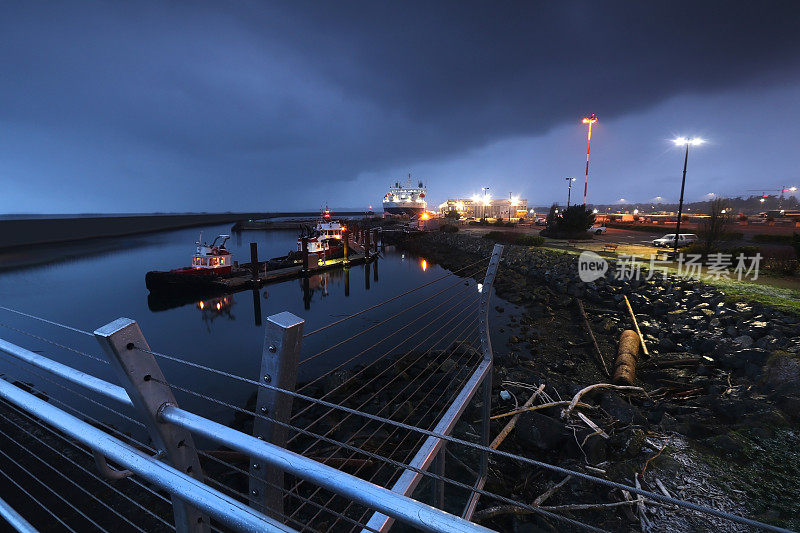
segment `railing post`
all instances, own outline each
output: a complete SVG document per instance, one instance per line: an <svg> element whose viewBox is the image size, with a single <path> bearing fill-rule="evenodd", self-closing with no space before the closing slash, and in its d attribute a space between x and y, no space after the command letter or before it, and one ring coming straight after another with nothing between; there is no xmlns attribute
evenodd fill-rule
<svg viewBox="0 0 800 533"><path fill-rule="evenodd" d="M263 348L261 369L258 380L281 389L295 391L298 362L304 325L304 320L288 312L283 312L268 317ZM274 467L266 465L259 459L251 458L249 489L251 506L277 518L283 514L283 492L284 472ZM266 417L288 423L290 419L292 407L292 396L263 387L258 387L255 413ZM287 428L257 415L254 420L253 433L257 438L285 448L287 437Z"/></svg>
<svg viewBox="0 0 800 533"><path fill-rule="evenodd" d="M149 347L136 321L126 318L120 318L96 330L93 334L108 356L111 366L115 369L121 384L127 392L135 408L142 416L155 447L165 452L170 465L203 483L204 477L191 433L186 430L158 421L158 411L166 405L177 406L177 402L159 366L150 352ZM208 532L210 524L208 516L174 495L172 499L176 530L180 532Z"/></svg>

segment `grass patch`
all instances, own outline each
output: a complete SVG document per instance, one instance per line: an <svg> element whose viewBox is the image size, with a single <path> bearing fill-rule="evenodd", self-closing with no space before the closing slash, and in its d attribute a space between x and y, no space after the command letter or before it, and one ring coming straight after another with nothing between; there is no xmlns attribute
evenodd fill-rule
<svg viewBox="0 0 800 533"><path fill-rule="evenodd" d="M523 246L542 246L546 242L544 238L537 235L516 233L514 232L491 231L483 235L483 238L498 242Z"/></svg>
<svg viewBox="0 0 800 533"><path fill-rule="evenodd" d="M784 235L762 234L755 234L752 241L761 243L782 244L791 245L793 241L793 235Z"/></svg>

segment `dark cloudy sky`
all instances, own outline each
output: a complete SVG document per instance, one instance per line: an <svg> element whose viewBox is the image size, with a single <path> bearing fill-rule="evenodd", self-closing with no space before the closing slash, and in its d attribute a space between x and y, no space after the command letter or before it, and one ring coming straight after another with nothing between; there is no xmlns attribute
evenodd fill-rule
<svg viewBox="0 0 800 533"><path fill-rule="evenodd" d="M683 155L667 141L676 135L702 135L710 141L690 154L687 196L692 201L709 194L742 195L753 189L800 185L797 154L800 143L800 5L796 2L573 1L547 2L386 1L332 2L2 2L0 12L0 212L129 212L207 210L258 210L377 205L390 182L410 172L428 182L432 203L489 187L495 197L519 192L537 206L565 200L564 176L577 176L581 191L586 137L579 118L594 111L600 118L593 135L589 201L677 199Z"/></svg>

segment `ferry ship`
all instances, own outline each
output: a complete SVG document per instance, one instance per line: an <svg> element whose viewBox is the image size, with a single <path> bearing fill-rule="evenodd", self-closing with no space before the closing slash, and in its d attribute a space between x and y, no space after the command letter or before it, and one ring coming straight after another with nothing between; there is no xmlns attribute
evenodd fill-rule
<svg viewBox="0 0 800 533"><path fill-rule="evenodd" d="M422 181L418 181L417 186L412 188L411 175L409 175L406 187L397 182L391 187L383 199L383 208L384 212L394 215L400 215L417 216L421 215L426 211L427 203L425 199L427 194L427 190Z"/></svg>

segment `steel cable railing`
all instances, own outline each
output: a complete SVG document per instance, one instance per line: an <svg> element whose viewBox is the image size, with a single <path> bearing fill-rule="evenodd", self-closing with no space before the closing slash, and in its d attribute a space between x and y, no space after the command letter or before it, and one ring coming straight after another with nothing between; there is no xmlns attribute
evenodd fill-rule
<svg viewBox="0 0 800 533"><path fill-rule="evenodd" d="M448 436L427 431L423 429L380 417L371 418L370 414L356 411L357 415L388 424L392 424L399 428L407 427L408 431L413 431L449 442L454 442L471 446L475 449L500 456L511 458L518 461L561 473L574 475L583 479L645 496L653 500L672 504L713 515L740 523L775 530L781 529L710 508L671 498L614 482L579 472L565 469L516 455L496 450ZM237 379L262 387L300 398L307 396L244 378L237 377ZM331 403L308 397L309 401L314 401L321 405L327 405ZM347 407L335 405L328 405L344 412L349 412ZM206 368L211 371L223 375L234 376L234 375ZM435 479L436 475L425 472L420 472ZM194 363L173 358L182 362L196 366ZM400 468L409 469L408 465L399 464ZM473 487L467 487L470 491ZM153 355L164 355L155 353Z"/></svg>
<svg viewBox="0 0 800 533"><path fill-rule="evenodd" d="M110 490L114 492L144 513L156 520L168 528L175 529L174 525L168 522L140 503L114 486L68 457L64 456L65 459L76 467L95 479L100 483ZM9 403L2 404L8 408L13 409L14 412L48 432L54 437L58 438L84 454L92 461L94 457L92 453L27 413L23 410ZM132 477L128 477L127 480L148 492L152 495L160 499L166 504L171 505L171 502L151 489ZM64 455L62 453L40 439L41 443L60 455ZM12 422L18 427L19 424Z"/></svg>
<svg viewBox="0 0 800 533"><path fill-rule="evenodd" d="M39 506L43 510L49 514L54 520L62 525L67 530L75 533L75 530L68 525L55 513L27 490L19 484L15 477L10 475L0 468L0 474L5 478L19 490Z"/></svg>
<svg viewBox="0 0 800 533"><path fill-rule="evenodd" d="M418 403L424 405L429 396L442 384L442 382L450 377L447 373L443 373L438 382L432 386L428 388L428 392L424 396L418 400ZM420 421L425 419L434 407L434 406L439 405L439 401L433 401L424 413L419 417ZM371 482L375 482L384 465L382 463L377 469L367 480ZM448 403L442 403L441 408L438 413L433 419L435 421L440 419L448 407ZM385 437L383 442L388 443L399 430L396 426L390 434ZM416 446L411 446L410 451L406 455L402 463L408 463L410 457L415 452ZM411 433L406 433L399 443L394 444L396 449L400 449ZM421 383L410 397L411 397L423 387L434 374L430 373L427 379ZM374 437L382 426L378 426L368 438ZM456 362L457 367L462 361L462 359L466 359L469 355L465 353L463 358L459 358ZM413 411L403 418L403 422L408 423ZM388 417L394 416L399 411L401 407L397 407ZM354 471L354 475L358 475L363 466ZM360 521L364 521L364 519L369 512L368 511L362 515ZM437 369L441 368L445 361L442 361L437 367ZM352 502L345 508L345 512L352 506ZM418 444L424 437L421 437L417 440ZM326 508L331 502L331 500L325 504ZM381 446L380 444L375 453L380 450ZM351 453L350 458L356 455ZM336 526L335 522L332 527ZM463 344L463 341L458 345Z"/></svg>
<svg viewBox="0 0 800 533"><path fill-rule="evenodd" d="M33 452L28 448L9 435L0 428L0 435L17 446L22 451L34 458L47 467L61 478L77 489L111 513L125 522L138 531L144 532L144 530L136 525L123 515L93 494L71 478ZM35 440L40 444L51 449L46 443L38 437L30 433L26 432L19 426L1 413L0 416L5 422L15 426ZM59 452L55 452L64 459L70 461L65 455Z"/></svg>
<svg viewBox="0 0 800 533"><path fill-rule="evenodd" d="M92 337L94 336L92 332L87 331L57 322L53 321L27 313L3 306L0 306L0 310L4 310L22 316L36 320L41 322L60 327L64 329Z"/></svg>
<svg viewBox="0 0 800 533"><path fill-rule="evenodd" d="M4 327L27 336L52 345L70 352L89 358L107 365L109 364L107 360L98 357L76 349L26 331L2 322L0 322L0 326Z"/></svg>
<svg viewBox="0 0 800 533"><path fill-rule="evenodd" d="M462 289L439 304L435 307L419 316L412 322L394 330L389 335L382 338L368 347L362 350L339 365L299 387L298 391L304 390L317 383L328 375L343 368L382 343L396 335L400 334L417 321L427 316L435 310L439 310L441 306L449 302L454 298L467 292L467 289ZM428 326L425 325L410 336L405 338L399 343L385 351L382 355L375 357L363 368L358 371L353 377L354 379L383 360L407 341L423 331ZM338 386L321 397L323 398L339 389L342 386ZM456 303L461 304L469 298L469 294ZM292 416L296 417L304 413L300 412Z"/></svg>
<svg viewBox="0 0 800 533"><path fill-rule="evenodd" d="M401 463L391 459L340 441L323 436L262 414L246 410L215 398L171 384L175 388L182 391L218 404L226 406L234 410L261 418L286 428L329 443L378 461L383 461L401 470L409 470L424 476L436 479L462 489L478 493L489 498L525 509L538 514L592 531L603 531L603 530L522 502L518 501L444 477L410 465ZM461 443L471 445L475 444L455 439ZM400 425L411 428L414 426ZM209 433L207 437L213 437Z"/></svg>
<svg viewBox="0 0 800 533"><path fill-rule="evenodd" d="M0 448L0 455L15 466L61 501L65 505L71 509L80 516L99 530L105 532L107 531L74 505L66 498L38 477L28 469L23 466L17 461Z"/></svg>
<svg viewBox="0 0 800 533"><path fill-rule="evenodd" d="M198 454L205 457L210 460L218 461L237 473L257 480L265 483L272 488L285 493L284 499L288 496L297 499L314 506L321 507L318 503L310 500L298 494L291 494L290 490L270 482L258 476L255 476L244 470L230 463L225 462L208 454L207 452L193 448ZM348 517L341 515L332 510L322 509L325 511L338 516L342 519L350 522L357 527L378 533L377 531ZM226 490L230 491L238 496L243 500L248 500L249 496L226 486ZM279 513L281 517L291 521L305 528L303 523L283 513ZM209 476L205 476L220 486L225 486L222 482L213 479Z"/></svg>
<svg viewBox="0 0 800 533"><path fill-rule="evenodd" d="M436 361L434 360L419 372L420 377L427 375L426 379L409 395L406 401L410 401L421 388L435 375L433 371L432 367ZM418 404L424 402L427 398L443 380L449 378L448 374L444 373L437 384L428 389L428 393L421 398L416 400ZM341 424L345 422L349 415L333 426L323 435L327 436L337 429ZM408 381L408 382L403 389L396 393L397 397L401 398L406 389L410 387L414 382L416 378L415 378ZM379 423L372 432L365 440L367 443L384 426ZM393 432L384 438L384 443L389 441L398 430L396 427ZM379 390L362 403L361 407L375 397L380 391ZM391 417L398 413L402 407L402 403L401 406L396 407L394 411L388 416ZM412 411L402 420L406 422L415 413ZM430 409L419 418L418 424L422 422ZM432 348L420 355L417 360L421 359L425 355L429 353ZM438 369L444 364L445 360L441 360L435 368ZM323 462L331 458L336 453L335 449ZM378 414L382 413L389 405L389 403L378 411ZM369 422L362 427L358 432L365 430L369 426ZM313 445L308 447L302 452L304 454L308 452ZM354 454L352 454L344 460L346 460L354 458ZM363 467L362 465L354 474L355 476ZM396 445L396 448L400 448L399 447L405 439L405 437L401 443ZM380 445L375 451L377 452L381 447ZM306 425L307 430L311 425ZM369 479L369 481L373 481L374 475L373 478ZM469 357L466 353L464 357ZM383 388L389 385L387 383ZM461 358L456 364L461 361Z"/></svg>
<svg viewBox="0 0 800 533"><path fill-rule="evenodd" d="M142 442L112 426L105 423L87 414L55 397L49 396L49 401L57 403L66 410L78 415L109 432L114 434L124 441L128 441L151 454L155 455L157 451L151 446ZM113 409L103 404L90 399L78 392L64 385L49 378L40 372L35 370L29 369L32 373L38 377L56 385L69 392L79 397L90 401L144 428L142 423L124 415ZM172 504L167 498L133 478L126 478L155 497L170 505ZM47 429L87 454L91 456L92 454L64 437L61 433L54 432L51 428L47 427ZM46 395L47 394L31 386L32 390L41 394ZM18 411L20 410L11 404L5 404ZM21 368L16 362L8 361L13 365ZM153 515L156 518L163 521L160 517Z"/></svg>
<svg viewBox="0 0 800 533"><path fill-rule="evenodd" d="M304 334L302 338L305 338L347 321L364 313L382 306L430 285L454 275L481 262L491 260L491 255L469 264L456 270L447 273L435 279L420 285L374 305L368 307L348 316L312 331Z"/></svg>
<svg viewBox="0 0 800 533"><path fill-rule="evenodd" d="M446 322L434 331L429 334L408 351L412 352L417 349L452 322L459 317L459 314L455 314ZM377 359L378 360L391 353L404 344L408 339L413 338L413 336L405 339L398 344L386 351L385 354ZM362 390L368 385L368 382L363 384L357 389L345 398L339 401L341 403L345 402ZM373 381L380 377L390 370L393 367L389 366L373 378ZM293 415L291 419L295 419L306 413L308 409L305 409ZM396 376L375 393L377 394L385 388L399 376ZM469 317L470 309L467 308L465 317L456 325L459 325ZM331 410L329 409L323 416L330 414ZM317 422L313 422L306 427L310 427ZM368 367L375 363L374 362L367 366ZM286 442L291 443L292 439ZM355 375L350 379L355 379ZM329 393L323 396L323 397L328 396ZM338 389L343 385L339 385ZM362 404L359 408L364 406ZM431 348L429 348L428 353Z"/></svg>
<svg viewBox="0 0 800 533"><path fill-rule="evenodd" d="M395 314L388 317L336 343L298 362L299 366L313 360L324 354L329 352L341 346L354 339L359 337L380 326L385 324L444 293L445 292L464 283L461 279L455 283L445 288L410 306L404 308Z"/></svg>

